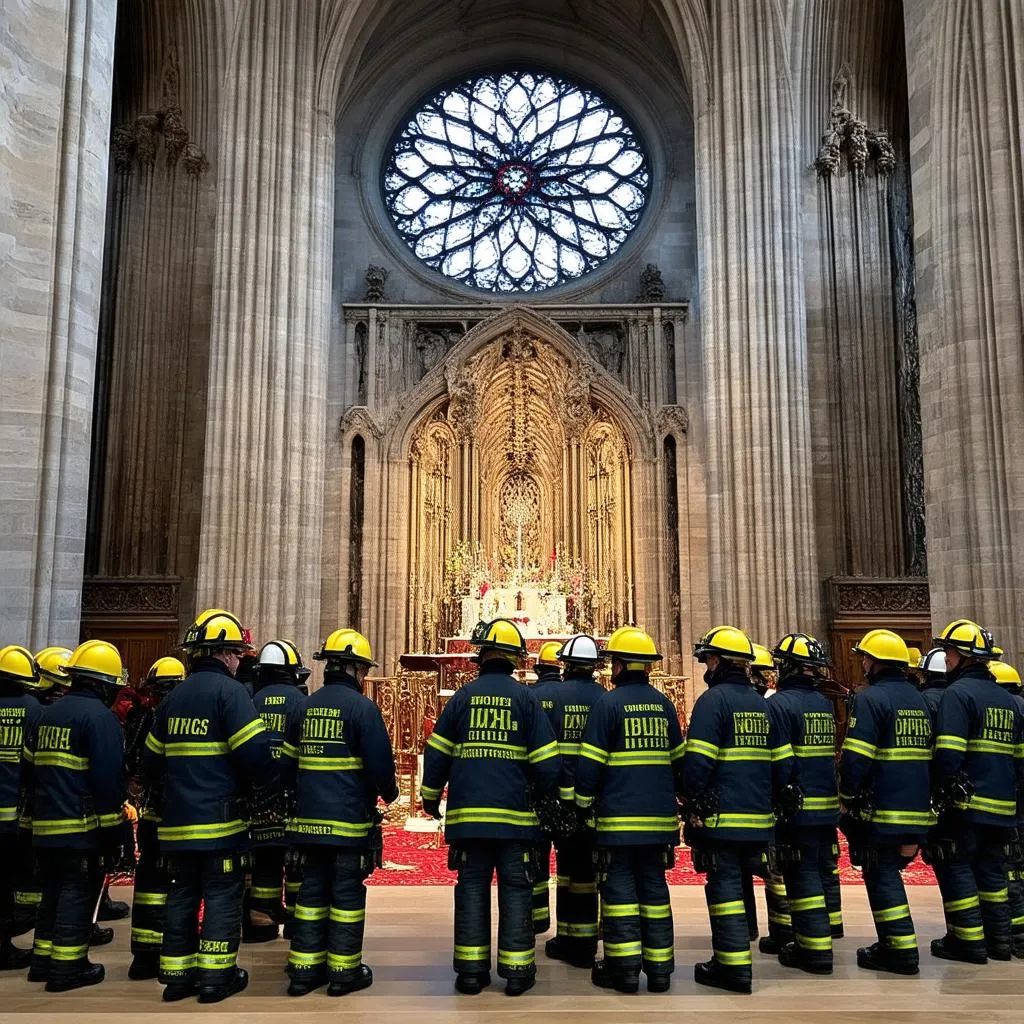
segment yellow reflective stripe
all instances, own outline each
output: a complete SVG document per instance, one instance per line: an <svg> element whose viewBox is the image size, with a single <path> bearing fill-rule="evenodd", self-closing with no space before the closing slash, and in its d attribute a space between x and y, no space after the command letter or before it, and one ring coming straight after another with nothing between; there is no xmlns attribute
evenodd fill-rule
<svg viewBox="0 0 1024 1024"><path fill-rule="evenodd" d="M284 740L281 745L281 751L283 756L289 757L295 759L299 758L299 748L292 744Z"/></svg>
<svg viewBox="0 0 1024 1024"><path fill-rule="evenodd" d="M30 763L34 763L34 753L27 746L23 746L21 753L22 758Z"/></svg>
<svg viewBox="0 0 1024 1024"><path fill-rule="evenodd" d="M674 958L673 946L667 947L655 948L644 946L642 948L642 958L646 961L653 963L660 963L671 962Z"/></svg>
<svg viewBox="0 0 1024 1024"><path fill-rule="evenodd" d="M33 953L38 956L50 957L52 949L52 940L48 940L35 937L33 945Z"/></svg>
<svg viewBox="0 0 1024 1024"><path fill-rule="evenodd" d="M535 950L531 947L530 949L522 951L509 951L499 948L497 954L497 960L499 965L508 966L529 966L535 963Z"/></svg>
<svg viewBox="0 0 1024 1024"><path fill-rule="evenodd" d="M152 752L156 754L164 754L165 744L157 739L152 732L147 734L145 742L145 746Z"/></svg>
<svg viewBox="0 0 1024 1024"><path fill-rule="evenodd" d="M550 921L550 908L546 906L544 907L535 907L532 911L532 916L534 921L539 921L543 920Z"/></svg>
<svg viewBox="0 0 1024 1024"><path fill-rule="evenodd" d="M592 937L596 938L598 934L598 928L596 924L590 923L586 924L574 923L565 924L564 922L559 924L559 929L558 933L572 937L588 938Z"/></svg>
<svg viewBox="0 0 1024 1024"><path fill-rule="evenodd" d="M234 750L265 730L265 725L261 718L256 718L251 722L244 726L228 738L227 743L230 749Z"/></svg>
<svg viewBox="0 0 1024 1024"><path fill-rule="evenodd" d="M840 911L830 911L829 916L830 926L843 927L843 917L841 909Z"/></svg>
<svg viewBox="0 0 1024 1024"><path fill-rule="evenodd" d="M774 762L784 760L794 756L794 751L791 744L787 743L771 749L771 760Z"/></svg>
<svg viewBox="0 0 1024 1024"><path fill-rule="evenodd" d="M434 749L447 756L451 756L455 749L455 743L438 734L435 730L427 741L426 746Z"/></svg>
<svg viewBox="0 0 1024 1024"><path fill-rule="evenodd" d="M591 807L595 798L591 796L582 795L577 790L574 797L574 801L577 806L583 809L587 809Z"/></svg>
<svg viewBox="0 0 1024 1024"><path fill-rule="evenodd" d="M854 753L874 760L878 748L873 744L847 735L844 741L842 749L844 753L848 752Z"/></svg>
<svg viewBox="0 0 1024 1024"><path fill-rule="evenodd" d="M832 951L832 941L831 936L818 937L806 936L799 933L794 933L795 940L800 947L806 949L816 951Z"/></svg>
<svg viewBox="0 0 1024 1024"><path fill-rule="evenodd" d="M1004 888L994 891L978 891L979 900L983 902L995 903L1006 902L1008 899L1008 888Z"/></svg>
<svg viewBox="0 0 1024 1024"><path fill-rule="evenodd" d="M99 827L99 820L95 815L87 818L73 819L34 819L32 825L33 834L45 836L71 834L90 831Z"/></svg>
<svg viewBox="0 0 1024 1024"><path fill-rule="evenodd" d="M56 767L65 768L76 771L85 771L89 769L90 763L89 758L76 756L62 751L45 750L36 752L34 763L36 767Z"/></svg>
<svg viewBox="0 0 1024 1024"><path fill-rule="evenodd" d="M18 820L17 806L14 807L0 807L0 822L10 822Z"/></svg>
<svg viewBox="0 0 1024 1024"><path fill-rule="evenodd" d="M984 931L983 926L965 926L949 925L949 928L953 935L960 940L969 942L976 941L984 941Z"/></svg>
<svg viewBox="0 0 1024 1024"><path fill-rule="evenodd" d="M454 945L454 958L458 960L470 961L475 960L490 960L490 945L473 946Z"/></svg>
<svg viewBox="0 0 1024 1024"><path fill-rule="evenodd" d="M826 909L826 903L824 895L816 895L802 898L794 898L789 900L789 905L791 912L799 912L817 909Z"/></svg>
<svg viewBox="0 0 1024 1024"><path fill-rule="evenodd" d="M645 750L643 751L615 751L610 753L607 764L611 767L619 766L666 765L670 763L669 750L658 751Z"/></svg>
<svg viewBox="0 0 1024 1024"><path fill-rule="evenodd" d="M361 757L337 757L337 758L303 755L299 757L298 765L299 769L305 771L339 771L360 770L365 766Z"/></svg>
<svg viewBox="0 0 1024 1024"><path fill-rule="evenodd" d="M685 752L688 754L699 754L711 759L716 759L720 748L713 744L699 739L691 738L687 738L685 742Z"/></svg>
<svg viewBox="0 0 1024 1024"><path fill-rule="evenodd" d="M553 740L548 743L540 747L529 751L528 756L528 762L532 764L540 763L553 757L558 756L558 744Z"/></svg>
<svg viewBox="0 0 1024 1024"><path fill-rule="evenodd" d="M42 896L41 892L35 892L17 891L15 894L15 903L19 905L30 906L38 906L41 902Z"/></svg>
<svg viewBox="0 0 1024 1024"><path fill-rule="evenodd" d="M501 808L479 807L448 809L446 816L446 824L451 825L470 823L482 823L507 824L531 827L539 825L539 821L535 812L524 812Z"/></svg>
<svg viewBox="0 0 1024 1024"><path fill-rule="evenodd" d="M167 900L167 893L152 893L135 891L133 899L133 904L155 906L161 906L166 904Z"/></svg>
<svg viewBox="0 0 1024 1024"><path fill-rule="evenodd" d="M800 758L834 757L835 753L835 749L834 745L807 745L793 744L792 748L795 755Z"/></svg>
<svg viewBox="0 0 1024 1024"><path fill-rule="evenodd" d="M932 757L932 750L926 747L890 748L883 748L879 747L875 759L883 761L930 761Z"/></svg>
<svg viewBox="0 0 1024 1024"><path fill-rule="evenodd" d="M665 919L671 917L671 904L646 905L640 904L640 917L646 919Z"/></svg>
<svg viewBox="0 0 1024 1024"><path fill-rule="evenodd" d="M349 970L359 967L362 961L362 951L352 954L339 954L331 952L327 952L327 965L329 969L340 970Z"/></svg>
<svg viewBox="0 0 1024 1024"><path fill-rule="evenodd" d="M906 918L910 916L910 911L908 903L878 910L872 912L874 922L889 922Z"/></svg>
<svg viewBox="0 0 1024 1024"><path fill-rule="evenodd" d="M804 797L801 808L804 811L814 811L839 810L840 806L840 802L838 796L833 797Z"/></svg>
<svg viewBox="0 0 1024 1024"><path fill-rule="evenodd" d="M966 752L967 748L967 740L963 737L952 735L944 734L936 737L935 746L935 750L947 750L959 752Z"/></svg>
<svg viewBox="0 0 1024 1024"><path fill-rule="evenodd" d="M54 961L73 961L82 958L86 956L89 948L88 944L84 944L72 946L62 946L54 944L51 948L51 956Z"/></svg>
<svg viewBox="0 0 1024 1024"><path fill-rule="evenodd" d="M602 916L609 918L618 918L634 916L639 916L640 912L640 907L639 903L616 904L610 904L602 901L601 906Z"/></svg>
<svg viewBox="0 0 1024 1024"><path fill-rule="evenodd" d="M935 824L937 819L933 812L927 811L922 812L905 810L874 810L871 814L869 820L876 823L889 824L919 825L924 826Z"/></svg>
<svg viewBox="0 0 1024 1024"><path fill-rule="evenodd" d="M421 798L428 800L439 800L442 793L442 788L436 788L425 785L421 785Z"/></svg>
<svg viewBox="0 0 1024 1024"><path fill-rule="evenodd" d="M356 823L324 819L300 818L296 817L289 820L287 825L288 829L301 833L320 835L333 835L354 838L362 837L369 834L371 827L370 822Z"/></svg>
<svg viewBox="0 0 1024 1024"><path fill-rule="evenodd" d="M642 952L641 941L610 943L606 941L603 945L605 958L617 958L635 956L641 956Z"/></svg>
<svg viewBox="0 0 1024 1024"><path fill-rule="evenodd" d="M573 802L575 797L575 791L573 787L563 787L559 786L559 797L562 801L569 802Z"/></svg>
<svg viewBox="0 0 1024 1024"><path fill-rule="evenodd" d="M169 742L165 744L163 753L168 757L193 757L216 756L227 754L229 750L227 743L219 741L191 741L189 742Z"/></svg>
<svg viewBox="0 0 1024 1024"><path fill-rule="evenodd" d="M334 922L339 923L357 923L365 920L366 914L365 909L351 910L336 908L332 906L329 913L329 919Z"/></svg>
<svg viewBox="0 0 1024 1024"><path fill-rule="evenodd" d="M159 946L162 942L162 932L132 926L130 930L130 938L132 942L136 942L142 944Z"/></svg>
<svg viewBox="0 0 1024 1024"><path fill-rule="evenodd" d="M500 752L504 760L526 761L528 757L526 746L500 743L480 742L467 742L456 746L453 756L457 758L469 758L485 756L490 752Z"/></svg>
<svg viewBox="0 0 1024 1024"><path fill-rule="evenodd" d="M787 913L775 913L769 912L768 917L770 922L791 927L792 922L791 915Z"/></svg>
<svg viewBox="0 0 1024 1024"><path fill-rule="evenodd" d="M724 966L743 966L752 965L752 955L749 949L742 951L724 951L717 949L713 949L713 955L715 960Z"/></svg>
<svg viewBox="0 0 1024 1024"><path fill-rule="evenodd" d="M172 841L197 840L223 838L245 831L247 827L245 823L238 818L229 822L175 826L159 825L158 830L158 839Z"/></svg>
<svg viewBox="0 0 1024 1024"><path fill-rule="evenodd" d="M986 740L981 738L968 740L967 745L968 752L975 752L999 754L1010 756L1015 756L1017 747L1013 744L1000 741Z"/></svg>
<svg viewBox="0 0 1024 1024"><path fill-rule="evenodd" d="M557 745L559 753L563 755L570 755L575 756L579 754L581 744L578 742L573 743L569 742L559 742Z"/></svg>
<svg viewBox="0 0 1024 1024"><path fill-rule="evenodd" d="M539 895L546 894L549 889L549 881L546 880L534 885L532 891L534 895Z"/></svg>
<svg viewBox="0 0 1024 1024"><path fill-rule="evenodd" d="M197 964L198 968L208 970L221 970L228 969L236 965L237 957L237 953L231 953L217 954L200 952L197 956Z"/></svg>
<svg viewBox="0 0 1024 1024"><path fill-rule="evenodd" d="M955 912L974 908L980 906L980 900L978 894L960 899L947 901L943 901L943 909L948 912Z"/></svg>
<svg viewBox="0 0 1024 1024"><path fill-rule="evenodd" d="M108 828L115 827L125 821L124 811L122 809L115 812L100 814L98 818L98 824L100 828Z"/></svg>
<svg viewBox="0 0 1024 1024"><path fill-rule="evenodd" d="M312 907L296 904L294 911L294 918L298 921L315 921L324 920L328 918L330 911L329 906Z"/></svg>
<svg viewBox="0 0 1024 1024"><path fill-rule="evenodd" d="M326 963L327 959L327 950L308 953L304 952L298 952L294 948L289 951L288 958L288 963L294 966L301 967L312 967L321 965Z"/></svg>
<svg viewBox="0 0 1024 1024"><path fill-rule="evenodd" d="M253 898L260 899L274 899L280 896L280 887L266 887L253 885L250 889L250 894Z"/></svg>
<svg viewBox="0 0 1024 1024"><path fill-rule="evenodd" d="M716 761L733 762L756 761L771 761L773 752L767 747L722 747L717 750Z"/></svg>
<svg viewBox="0 0 1024 1024"><path fill-rule="evenodd" d="M713 828L742 828L766 829L774 827L774 817L770 814L749 814L727 813L725 814L718 814L705 820L706 827Z"/></svg>
<svg viewBox="0 0 1024 1024"><path fill-rule="evenodd" d="M730 916L734 915L745 914L745 905L743 900L734 900L721 903L709 905L709 916L713 917Z"/></svg>
<svg viewBox="0 0 1024 1024"><path fill-rule="evenodd" d="M651 816L647 817L597 817L597 830L612 832L637 831L658 831L675 832L678 827L678 819L674 816Z"/></svg>
<svg viewBox="0 0 1024 1024"><path fill-rule="evenodd" d="M597 882L588 882L584 883L576 882L568 882L568 890L570 894L584 895L596 893L598 890Z"/></svg>
<svg viewBox="0 0 1024 1024"><path fill-rule="evenodd" d="M595 746L585 743L581 743L579 753L581 757L587 758L601 764L607 764L609 757L609 752Z"/></svg>
<svg viewBox="0 0 1024 1024"><path fill-rule="evenodd" d="M908 935L887 935L885 939L885 943L889 948L896 949L917 949L917 939L916 934L910 934Z"/></svg>
<svg viewBox="0 0 1024 1024"><path fill-rule="evenodd" d="M765 882L766 890L780 897L785 898L787 894L786 888L784 882L774 882L770 880ZM766 858L762 854L762 862L766 862Z"/></svg>
<svg viewBox="0 0 1024 1024"><path fill-rule="evenodd" d="M1008 801L985 797L975 794L970 799L967 804L968 808L994 814L1009 816L1015 815L1017 806L1015 801Z"/></svg>
<svg viewBox="0 0 1024 1024"><path fill-rule="evenodd" d="M161 955L159 961L159 966L161 971L177 971L195 969L198 956L197 952L180 956Z"/></svg>

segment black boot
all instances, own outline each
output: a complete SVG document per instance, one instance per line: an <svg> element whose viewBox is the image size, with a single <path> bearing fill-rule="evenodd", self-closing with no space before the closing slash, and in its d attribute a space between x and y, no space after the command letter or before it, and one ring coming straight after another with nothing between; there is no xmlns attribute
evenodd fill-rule
<svg viewBox="0 0 1024 1024"><path fill-rule="evenodd" d="M97 916L97 921L114 921L126 918L130 915L130 907L128 903L121 901L116 901L111 899L109 893L105 893L99 905Z"/></svg>
<svg viewBox="0 0 1024 1024"><path fill-rule="evenodd" d="M15 946L9 938L4 938L0 944L0 970L21 970L29 967L32 960L32 949L21 949Z"/></svg>
<svg viewBox="0 0 1024 1024"><path fill-rule="evenodd" d="M831 925L831 937L834 939L839 938L843 938L845 933L843 924L836 925Z"/></svg>
<svg viewBox="0 0 1024 1024"><path fill-rule="evenodd" d="M720 966L715 959L704 962L698 962L694 967L694 979L696 983L709 987L713 987L742 994L750 994L752 990L752 984L750 980L741 978L733 975Z"/></svg>
<svg viewBox="0 0 1024 1024"><path fill-rule="evenodd" d="M199 985L198 1002L203 1004L216 1003L244 990L247 986L249 980L247 971L236 967L227 982L214 985Z"/></svg>
<svg viewBox="0 0 1024 1024"><path fill-rule="evenodd" d="M333 997L341 997L370 987L373 982L373 974L371 968L365 964L361 964L356 975L345 980L331 981L328 986L327 995Z"/></svg>
<svg viewBox="0 0 1024 1024"><path fill-rule="evenodd" d="M567 937L560 936L545 941L545 955L550 959L566 962L571 966L583 969L589 969L593 967L596 951L593 947L583 947L579 942Z"/></svg>
<svg viewBox="0 0 1024 1024"><path fill-rule="evenodd" d="M858 966L864 969L910 976L917 975L920 971L917 963L911 960L897 959L886 952L879 943L875 943L870 946L858 948L856 954Z"/></svg>
<svg viewBox="0 0 1024 1024"><path fill-rule="evenodd" d="M1013 957L1012 945L997 945L991 944L987 946L987 955L989 960L996 961L1010 961Z"/></svg>
<svg viewBox="0 0 1024 1024"><path fill-rule="evenodd" d="M1024 933L1015 933L1012 937L1011 951L1013 958L1020 959L1024 959Z"/></svg>
<svg viewBox="0 0 1024 1024"><path fill-rule="evenodd" d="M75 975L55 980L49 980L46 985L46 992L56 993L69 991L84 987L95 985L103 981L105 974L104 965L87 962Z"/></svg>
<svg viewBox="0 0 1024 1024"><path fill-rule="evenodd" d="M799 969L811 974L822 975L830 975L834 972L831 961L810 962L800 949L795 943L788 943L780 950L778 958L781 965L787 967Z"/></svg>
<svg viewBox="0 0 1024 1024"><path fill-rule="evenodd" d="M933 940L930 944L930 952L934 957L946 960L981 965L987 963L988 957L986 951L970 949L966 947L953 936L948 934L942 938Z"/></svg>
<svg viewBox="0 0 1024 1024"><path fill-rule="evenodd" d="M94 924L87 944L91 947L97 947L106 945L112 942L114 938L114 929L102 927L98 924Z"/></svg>
<svg viewBox="0 0 1024 1024"><path fill-rule="evenodd" d="M326 972L319 972L306 977L291 979L287 992L289 996L299 997L306 995L327 984Z"/></svg>
<svg viewBox="0 0 1024 1024"><path fill-rule="evenodd" d="M199 986L197 981L181 981L168 984L164 989L162 996L163 1002L176 1002L194 997L198 994Z"/></svg>
<svg viewBox="0 0 1024 1024"><path fill-rule="evenodd" d="M135 953L128 969L128 979L133 980L151 980L159 977L159 954L154 952Z"/></svg>
<svg viewBox="0 0 1024 1024"><path fill-rule="evenodd" d="M774 956L778 956L783 944L774 937L770 935L760 938L758 945L759 952L765 955Z"/></svg>
<svg viewBox="0 0 1024 1024"><path fill-rule="evenodd" d="M527 991L533 988L535 984L535 975L531 974L517 974L507 979L506 983L505 994L512 997L520 996Z"/></svg>
<svg viewBox="0 0 1024 1024"><path fill-rule="evenodd" d="M647 990L651 993L663 993L669 991L671 983L671 975L666 973L653 973L647 972Z"/></svg>
<svg viewBox="0 0 1024 1024"><path fill-rule="evenodd" d="M606 960L596 961L591 970L591 979L593 984L598 987L612 989L627 994L632 994L637 992L639 988L639 971L635 969L631 970L615 970L609 967Z"/></svg>
<svg viewBox="0 0 1024 1024"><path fill-rule="evenodd" d="M458 972L456 976L455 987L460 993L468 995L476 995L491 985L491 977L489 972L480 973Z"/></svg>

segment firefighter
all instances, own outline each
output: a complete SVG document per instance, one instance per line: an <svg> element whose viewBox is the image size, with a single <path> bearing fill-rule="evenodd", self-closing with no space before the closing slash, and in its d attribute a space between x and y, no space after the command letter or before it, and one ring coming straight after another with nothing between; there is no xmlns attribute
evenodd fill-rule
<svg viewBox="0 0 1024 1024"><path fill-rule="evenodd" d="M752 988L752 961L743 896L743 874L759 863L770 843L774 824L773 793L785 793L794 757L790 745L778 737L770 719L766 701L752 688L746 669L756 658L752 642L740 628L722 625L707 632L694 647L694 657L706 667L704 677L709 689L694 702L682 771L687 842L694 850L694 868L707 873L706 893L712 932L713 959L695 965L694 978L700 984L749 995Z"/></svg>
<svg viewBox="0 0 1024 1024"><path fill-rule="evenodd" d="M562 678L561 663L558 658L562 645L556 641L546 641L540 647L535 664L536 682L531 685L531 691L539 701L553 728L557 730L555 719L555 705ZM550 864L551 842L546 836L538 845L538 862L532 897L533 925L535 934L542 934L551 928L549 889L550 885Z"/></svg>
<svg viewBox="0 0 1024 1024"><path fill-rule="evenodd" d="M593 965L596 952L598 931L598 891L593 829L582 829L556 840L556 935L545 943L545 953L549 958L564 961L573 966L590 969ZM563 667L564 680L557 691L553 724L561 760L559 800L574 807L575 795L575 777L581 742L593 705L605 691L594 676L603 659L595 639L588 634L579 634L570 638L559 651L558 658Z"/></svg>
<svg viewBox="0 0 1024 1024"><path fill-rule="evenodd" d="M1018 799L1017 821L1017 834L1008 848L1008 885L1011 916L1011 951L1014 958L1024 959L1024 801ZM1021 678L1017 670L1009 664L997 660L990 663L989 668L998 683L1013 695L1019 714L1024 719L1024 696L1022 692Z"/></svg>
<svg viewBox="0 0 1024 1024"><path fill-rule="evenodd" d="M80 644L66 664L71 689L62 700L43 709L33 736L24 748L22 764L26 788L30 791L33 840L42 887L29 980L45 981L48 992L62 992L102 982L104 965L90 963L88 953L95 905L107 870L120 863L130 837L124 811L127 787L122 730L110 708L122 684L122 662L117 648L99 639Z"/></svg>
<svg viewBox="0 0 1024 1024"><path fill-rule="evenodd" d="M832 936L825 891L832 874L832 849L839 817L839 802L835 771L836 718L832 704L820 691L817 683L825 677L830 664L821 642L803 632L784 635L771 653L779 668L776 696L767 706L780 742L791 745L794 755L794 782L800 788L799 808L777 822L774 859L782 871L792 922L793 940L779 950L780 964L814 974L831 975L833 967Z"/></svg>
<svg viewBox="0 0 1024 1024"><path fill-rule="evenodd" d="M370 986L373 980L372 970L362 960L366 899L365 880L381 862L382 841L377 801L392 802L398 797L392 746L378 706L362 693L365 677L375 664L368 639L353 629L340 629L328 636L315 658L326 662L323 687L310 696L282 748L282 762L297 773L294 784L295 814L288 825L288 840L301 852L303 878L296 902L288 971L291 981L288 991L291 996L302 996L327 983L329 996L342 996Z"/></svg>
<svg viewBox="0 0 1024 1024"><path fill-rule="evenodd" d="M139 812L136 834L139 856L136 864L131 912L131 950L133 958L128 970L130 980L149 980L159 976L159 959L170 878L165 871L159 849L158 830L160 819L158 798L146 792L143 776L145 741L154 722L155 710L175 685L184 680L186 673L185 665L175 657L162 657L152 664L147 674L141 701L129 711L125 721L126 760L130 792Z"/></svg>
<svg viewBox="0 0 1024 1024"><path fill-rule="evenodd" d="M248 973L237 966L248 841L244 786L274 788L277 774L264 727L242 685L233 677L241 657L251 649L247 632L233 614L217 609L203 613L187 631L182 646L188 655L189 675L159 704L146 742L145 766L148 779L162 792L161 820L156 831L170 876L159 965L164 1001L172 1002L198 995L201 1003L216 1003L247 987ZM199 918L200 901L204 906L201 928Z"/></svg>
<svg viewBox="0 0 1024 1024"><path fill-rule="evenodd" d="M1011 959L1011 915L1008 899L1005 849L1012 840L1017 816L1017 787L1022 723L1014 696L998 685L988 665L999 653L989 632L968 619L952 621L933 642L944 650L949 685L938 707L932 779L941 813L937 838L930 850L943 901L947 934L931 943L932 956L973 963Z"/></svg>
<svg viewBox="0 0 1024 1024"><path fill-rule="evenodd" d="M944 650L940 647L935 647L922 656L917 667L920 681L919 686L923 697L931 715L934 730L937 720L939 704L948 686L949 681L946 675L946 662Z"/></svg>
<svg viewBox="0 0 1024 1024"><path fill-rule="evenodd" d="M858 967L906 975L919 974L919 954L917 940L901 872L914 858L936 816L931 812L929 773L932 738L931 719L923 697L907 677L909 654L904 639L886 628L870 630L852 650L860 655L867 686L856 694L840 761L841 827L849 840L851 861L861 867L879 941L857 950Z"/></svg>
<svg viewBox="0 0 1024 1024"><path fill-rule="evenodd" d="M285 833L285 819L283 815L252 826L251 832L253 843L251 881L243 923L243 942L262 942L277 939L280 925L290 920L301 880L295 866L295 857L289 857ZM254 678L255 691L254 705L265 725L273 757L280 760L288 734L298 734L306 699L303 689L310 674L294 644L286 640L274 640L264 645L260 651Z"/></svg>
<svg viewBox="0 0 1024 1024"><path fill-rule="evenodd" d="M518 627L506 618L476 625L470 643L478 649L479 677L458 690L447 703L426 745L421 795L426 813L439 819L442 790L448 785L445 831L449 847L449 866L458 873L455 895L453 964L457 991L474 996L490 985L490 890L492 875L498 873L498 975L506 980L505 994L517 997L534 986L536 974L531 896L537 869L537 846L543 837L533 802L557 799L561 763L551 724L529 689L516 684L514 672L528 652Z"/></svg>
<svg viewBox="0 0 1024 1024"><path fill-rule="evenodd" d="M678 843L677 793L684 746L677 714L670 700L650 685L649 674L661 657L652 638L640 628L630 625L618 628L609 639L604 652L610 663L614 689L598 696L592 707L581 743L574 784L574 803L588 815L593 814L599 868L604 957L592 969L593 984L627 993L638 991L640 970L645 973L649 992L667 992L674 969L673 923L665 872L674 865L674 851Z"/></svg>
<svg viewBox="0 0 1024 1024"><path fill-rule="evenodd" d="M19 837L18 811L21 791L21 753L24 742L32 738L42 710L33 692L40 679L31 652L22 647L11 645L0 650L0 873L0 970L22 969L30 965L32 950L16 948L11 939L30 930L34 922L33 907L17 903L17 893L28 888L31 875L31 851Z"/></svg>

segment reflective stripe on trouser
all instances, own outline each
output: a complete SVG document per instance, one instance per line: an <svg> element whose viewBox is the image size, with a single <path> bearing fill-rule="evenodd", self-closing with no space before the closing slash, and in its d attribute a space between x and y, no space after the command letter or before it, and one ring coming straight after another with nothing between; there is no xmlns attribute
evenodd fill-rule
<svg viewBox="0 0 1024 1024"><path fill-rule="evenodd" d="M458 973L481 974L489 971L491 959L490 936L491 878L497 872L498 933L497 974L505 979L513 975L533 975L535 971L534 937L531 896L534 882L533 845L520 841L476 839L453 843L451 858L459 873L454 895L454 936L453 967Z"/></svg>
<svg viewBox="0 0 1024 1024"><path fill-rule="evenodd" d="M600 849L600 888L604 962L611 971L636 971L642 968L648 975L668 975L674 971L673 922L666 879L666 847L661 845L645 846L611 846Z"/></svg>
<svg viewBox="0 0 1024 1024"><path fill-rule="evenodd" d="M551 923L549 889L551 844L549 840L538 844L536 870L532 893L532 906L533 928L535 933L539 934L550 929Z"/></svg>
<svg viewBox="0 0 1024 1024"><path fill-rule="evenodd" d="M162 940L169 882L166 872L157 863L161 863L157 832L157 823L150 821L140 820L138 824L137 837L139 856L135 871L134 886L131 913L131 953L136 954L159 954Z"/></svg>
<svg viewBox="0 0 1024 1024"><path fill-rule="evenodd" d="M916 965L919 961L918 945L901 872L909 860L900 854L898 846L879 845L872 847L873 855L865 865L863 876L879 942L889 958Z"/></svg>
<svg viewBox="0 0 1024 1024"><path fill-rule="evenodd" d="M787 831L786 844L799 850L799 862L785 865L783 873L792 921L794 940L802 958L808 963L832 965L833 959L831 929L824 890L822 883L823 866L831 863L831 837L822 834L822 829L806 828Z"/></svg>
<svg viewBox="0 0 1024 1024"><path fill-rule="evenodd" d="M365 880L370 872L370 854L361 847L335 847L323 845L306 847L302 883L296 900L287 972L296 979L325 973L331 981L351 980L360 971L365 921L366 895Z"/></svg>
<svg viewBox="0 0 1024 1024"><path fill-rule="evenodd" d="M1007 873L1008 879L1008 893L1011 916L1011 930L1015 941L1019 943L1024 937L1024 865L1017 863L1011 863Z"/></svg>
<svg viewBox="0 0 1024 1024"><path fill-rule="evenodd" d="M706 850L710 861L705 888L710 920L713 954L719 969L742 981L752 977L752 961L747 917L744 900L743 875L756 868L760 857L760 850L747 844L720 843L707 845Z"/></svg>
<svg viewBox="0 0 1024 1024"><path fill-rule="evenodd" d="M160 981L164 984L179 984L196 980L202 985L226 985L236 962L240 940L244 886L244 871L239 854L233 851L188 851L173 854L167 869L170 877L160 958ZM203 919L200 933L199 920L200 901L203 903Z"/></svg>
<svg viewBox="0 0 1024 1024"><path fill-rule="evenodd" d="M839 865L840 848L835 828L829 828L831 839L827 857L823 857L820 862L820 870L830 924L832 928L843 928L842 899Z"/></svg>
<svg viewBox="0 0 1024 1024"><path fill-rule="evenodd" d="M1011 940L1011 916L1007 886L1006 863L1004 849L1007 839L1007 831L962 822L952 831L955 836L955 848L933 865L942 896L947 932L963 946L976 952L985 952L987 947L1009 947Z"/></svg>
<svg viewBox="0 0 1024 1024"><path fill-rule="evenodd" d="M585 839L574 838L559 843L556 852L557 877L556 904L557 935L563 940L567 940L584 955L592 955L596 951L598 931L598 885L593 843Z"/></svg>
<svg viewBox="0 0 1024 1024"><path fill-rule="evenodd" d="M781 945L793 941L793 928L784 879L781 873L768 871L766 854L762 854L753 861L757 867L756 873L764 880L765 899L768 921L768 935Z"/></svg>
<svg viewBox="0 0 1024 1024"><path fill-rule="evenodd" d="M95 856L47 850L39 859L40 876L42 880L42 896L36 925L32 966L47 971L51 980L67 979L79 973L88 962L88 946L98 894L103 884L104 874L97 864Z"/></svg>
<svg viewBox="0 0 1024 1024"><path fill-rule="evenodd" d="M285 917L284 904L284 864L287 848L282 846L258 846L253 849L252 854L251 882L248 903L249 908L270 916L276 923L282 923Z"/></svg>

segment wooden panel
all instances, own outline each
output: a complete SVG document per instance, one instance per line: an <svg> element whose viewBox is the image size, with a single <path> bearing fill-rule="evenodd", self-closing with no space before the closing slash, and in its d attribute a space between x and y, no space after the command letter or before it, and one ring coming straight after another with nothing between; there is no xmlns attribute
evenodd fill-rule
<svg viewBox="0 0 1024 1024"><path fill-rule="evenodd" d="M130 619L116 619L111 617L106 619L82 620L82 639L102 639L115 645L121 653L123 665L127 669L129 681L133 684L143 678L151 665L157 658L170 654L181 657L176 648L180 640L176 624L163 625L141 624Z"/></svg>

